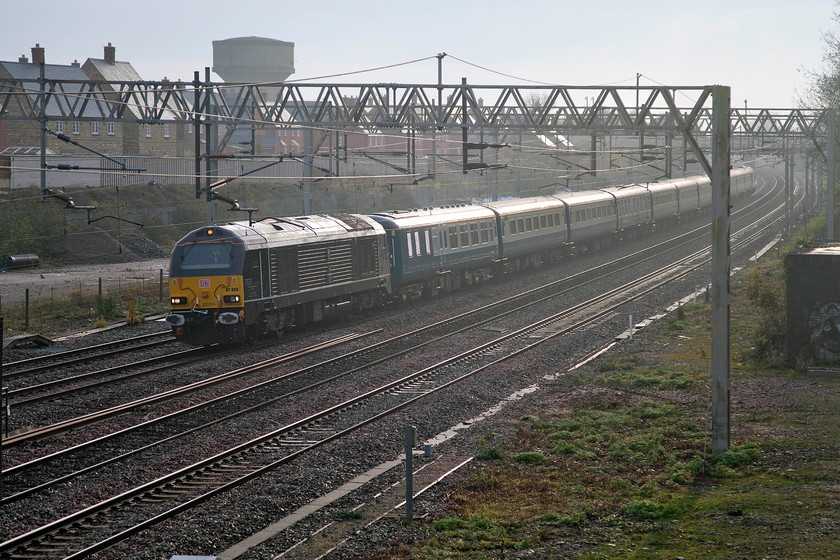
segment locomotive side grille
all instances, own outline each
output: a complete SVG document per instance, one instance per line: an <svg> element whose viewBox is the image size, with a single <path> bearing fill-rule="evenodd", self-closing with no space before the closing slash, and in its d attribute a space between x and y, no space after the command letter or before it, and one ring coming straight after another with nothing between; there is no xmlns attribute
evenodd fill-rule
<svg viewBox="0 0 840 560"><path fill-rule="evenodd" d="M353 261L352 246L349 241L338 244L324 245L309 247L301 247L298 254L299 288L302 290L315 288L337 283L353 281Z"/></svg>
<svg viewBox="0 0 840 560"><path fill-rule="evenodd" d="M291 248L286 249L271 249L269 254L271 273L271 295L278 295L297 291L298 287L296 283L297 271L295 253L297 249Z"/></svg>

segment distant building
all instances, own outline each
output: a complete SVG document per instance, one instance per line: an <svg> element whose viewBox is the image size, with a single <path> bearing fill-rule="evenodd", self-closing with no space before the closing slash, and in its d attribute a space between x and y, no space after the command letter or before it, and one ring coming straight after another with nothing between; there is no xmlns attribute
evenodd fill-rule
<svg viewBox="0 0 840 560"><path fill-rule="evenodd" d="M122 146L118 152L122 155L134 155L177 156L176 144L175 123L151 124L141 124L122 122L114 125L114 143ZM117 61L115 47L110 43L104 47L104 59L88 58L81 68L91 81L135 82L143 80L129 62ZM137 107L129 105L126 109L140 119L141 114ZM163 116L167 120L174 120L175 115L170 113Z"/></svg>
<svg viewBox="0 0 840 560"><path fill-rule="evenodd" d="M101 153L113 156L134 155L173 156L177 155L175 124L143 124L103 120L98 110L92 106L87 107L78 120L67 120L66 113L53 98L46 107L47 118L46 127L57 134L63 134L81 145ZM115 48L109 43L104 49L104 59L89 59L81 66L77 61L69 65L45 64L45 49L38 44L32 48L32 58L31 63L24 55L16 62L0 61L0 79L21 80L21 89L26 88L32 104L37 100L37 88L31 80L37 80L40 75L40 64L44 64L45 79L64 81L69 88L81 91L82 84L67 84L70 80L81 81L143 81L139 75L128 62L115 61ZM40 123L33 120L19 120L1 119L0 124L0 151L10 148L27 148L40 147ZM55 135L47 134L46 141L47 149L58 155L90 155L87 151L75 145L59 140ZM12 103L8 109L10 116L21 115L20 109Z"/></svg>

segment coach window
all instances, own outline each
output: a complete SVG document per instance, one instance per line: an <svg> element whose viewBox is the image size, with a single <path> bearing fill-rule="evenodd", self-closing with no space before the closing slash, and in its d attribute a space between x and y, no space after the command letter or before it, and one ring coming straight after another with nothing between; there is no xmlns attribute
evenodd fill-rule
<svg viewBox="0 0 840 560"><path fill-rule="evenodd" d="M514 219L509 222L510 226L510 234L513 235L517 233L516 220Z"/></svg>
<svg viewBox="0 0 840 560"><path fill-rule="evenodd" d="M469 247L469 236L466 225L459 225L460 239L460 243L462 247Z"/></svg>
<svg viewBox="0 0 840 560"><path fill-rule="evenodd" d="M540 218L540 224L541 228L544 228L549 227L547 221L547 216L545 215L541 215Z"/></svg>
<svg viewBox="0 0 840 560"><path fill-rule="evenodd" d="M533 227L532 225L532 221L530 217L526 218L525 219L525 230L529 232L532 231Z"/></svg>
<svg viewBox="0 0 840 560"><path fill-rule="evenodd" d="M481 234L481 242L484 243L488 243L489 241L489 234L488 230L491 226L490 224L486 223L482 223L480 232Z"/></svg>
<svg viewBox="0 0 840 560"><path fill-rule="evenodd" d="M521 218L517 220L518 231L523 234L525 231L525 220Z"/></svg>
<svg viewBox="0 0 840 560"><path fill-rule="evenodd" d="M431 236L429 228L424 231L424 233L426 246L426 250L427 254L431 254L433 253L432 248Z"/></svg>
<svg viewBox="0 0 840 560"><path fill-rule="evenodd" d="M420 238L420 234L419 230L414 232L414 236L416 251L417 255L419 256L423 254L423 251L421 245Z"/></svg>
<svg viewBox="0 0 840 560"><path fill-rule="evenodd" d="M449 244L450 248L454 249L459 247L458 242L457 227L453 226L449 226Z"/></svg>
<svg viewBox="0 0 840 560"><path fill-rule="evenodd" d="M478 245L479 241L478 224L472 223L474 224L470 224L470 241L471 245Z"/></svg>

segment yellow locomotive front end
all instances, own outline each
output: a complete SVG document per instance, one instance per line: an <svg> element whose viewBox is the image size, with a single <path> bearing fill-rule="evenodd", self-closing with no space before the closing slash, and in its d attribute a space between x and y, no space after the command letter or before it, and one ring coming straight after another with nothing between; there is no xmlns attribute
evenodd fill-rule
<svg viewBox="0 0 840 560"><path fill-rule="evenodd" d="M195 345L207 345L217 343L244 341L246 335L242 267L244 248L238 237L223 228L207 227L192 232L176 245L171 258L169 287L171 309L166 318L178 340Z"/></svg>

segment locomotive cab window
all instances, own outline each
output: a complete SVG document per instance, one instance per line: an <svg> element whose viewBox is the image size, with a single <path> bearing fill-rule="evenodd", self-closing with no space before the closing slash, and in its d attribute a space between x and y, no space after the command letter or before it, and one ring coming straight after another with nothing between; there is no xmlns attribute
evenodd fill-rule
<svg viewBox="0 0 840 560"><path fill-rule="evenodd" d="M182 255L182 260L180 266L182 270L215 269L223 270L231 267L231 258L233 251L233 245L229 243L197 243L184 248Z"/></svg>

